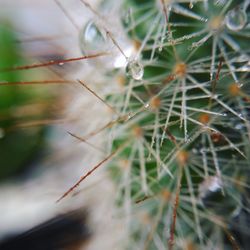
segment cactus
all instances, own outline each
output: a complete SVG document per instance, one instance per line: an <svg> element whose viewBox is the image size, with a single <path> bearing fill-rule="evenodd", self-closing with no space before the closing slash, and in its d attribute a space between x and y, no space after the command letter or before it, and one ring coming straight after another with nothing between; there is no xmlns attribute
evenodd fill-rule
<svg viewBox="0 0 250 250"><path fill-rule="evenodd" d="M106 103L113 111L115 118L106 125L112 138L111 154L105 160L112 158L109 168L113 179L117 184L117 204L125 209L126 227L129 238L128 249L240 249L240 241L232 234L233 223L243 210L247 210L246 203L248 185L246 179L249 174L249 110L249 53L247 44L249 27L247 9L250 1L160 1L128 0L122 2L118 9L117 15L120 19L123 32L129 41L131 52L126 53L121 38L112 31L110 26L105 26L101 16L87 2L81 1L93 11L101 23L90 21L95 33L95 41L101 41L104 45L110 43L119 51L126 61L126 66L115 70L110 70L108 76L122 85L120 89L106 96ZM86 38L87 30L83 29L83 48L88 48ZM113 1L104 1L101 10L106 6ZM81 179L73 188L79 184Z"/></svg>
<svg viewBox="0 0 250 250"><path fill-rule="evenodd" d="M248 213L249 187L248 181L250 156L249 145L250 140L249 105L250 98L249 79L249 51L248 47L249 31L249 0L242 1L208 0L193 1L189 0L126 0L122 1L106 0L96 9L86 1L81 0L82 5L93 14L93 18L79 31L79 46L83 54L82 60L92 57L92 66L96 67L96 79L100 84L97 92L82 81L77 81L108 107L112 113L110 122L82 138L74 136L84 142L103 130L107 131L107 157L80 178L78 182L62 195L59 201L70 193L83 181L107 161L109 173L117 186L117 205L123 212L128 239L125 249L240 249L243 243L234 231L246 234L245 225L237 222L243 213ZM59 63L71 62L66 60Z"/></svg>

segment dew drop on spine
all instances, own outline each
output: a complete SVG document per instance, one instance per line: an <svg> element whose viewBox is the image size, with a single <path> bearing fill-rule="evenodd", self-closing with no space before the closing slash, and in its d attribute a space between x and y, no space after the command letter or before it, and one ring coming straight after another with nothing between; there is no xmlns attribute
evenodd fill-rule
<svg viewBox="0 0 250 250"><path fill-rule="evenodd" d="M126 73L127 75L132 77L135 80L141 80L144 74L144 69L142 64L137 60L133 59L134 60L129 60L126 67Z"/></svg>
<svg viewBox="0 0 250 250"><path fill-rule="evenodd" d="M241 8L237 7L228 12L225 18L226 25L228 29L234 31L238 31L244 28L247 22L247 15L245 11Z"/></svg>

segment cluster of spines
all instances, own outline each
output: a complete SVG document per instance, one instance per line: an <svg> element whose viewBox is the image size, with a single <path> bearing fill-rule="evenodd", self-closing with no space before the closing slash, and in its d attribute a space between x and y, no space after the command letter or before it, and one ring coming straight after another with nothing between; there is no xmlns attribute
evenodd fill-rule
<svg viewBox="0 0 250 250"><path fill-rule="evenodd" d="M108 29L96 26L97 30L103 28L113 44L127 60L126 72L122 69L113 71L113 77L120 85L120 91L107 95L105 104L111 108L116 118L90 135L92 136L108 128L113 137L111 152L104 160L85 175L61 197L63 198L106 161L114 158L111 164L112 175L118 184L118 203L124 207L130 241L130 247L134 245L144 249L196 249L194 248L211 249L224 245L224 236L233 248L239 248L238 243L228 229L230 221L241 209L245 209L241 201L248 184L241 178L248 173L249 151L246 146L249 141L249 116L247 109L249 100L247 86L249 70L246 41L247 35L247 24L238 23L238 27L230 27L228 15L240 8L247 8L247 0L240 6L236 6L232 0L227 3L202 1L195 4L189 1L185 3L158 1L143 2L137 1L128 1L123 5L128 8L123 20L124 30L132 41L135 53L130 57L126 56L116 39ZM246 22L243 15L241 22Z"/></svg>
<svg viewBox="0 0 250 250"><path fill-rule="evenodd" d="M135 72L130 71L124 89L124 94L113 104L132 115L132 119L114 129L119 131L113 145L120 145L121 141L130 140L129 146L120 155L122 167L126 162L126 168L121 167L119 183L121 192L118 199L123 201L128 215L146 212L150 222L148 226L140 225L135 231L130 232L145 249L183 248L194 249L195 246L210 249L223 244L225 234L232 248L240 247L227 229L231 219L243 208L242 199L242 185L248 187L240 179L248 172L249 152L247 145L249 138L248 92L247 87L249 71L249 59L246 41L248 37L246 23L238 29L230 27L228 19L232 12L245 7L246 1L240 7L232 1L226 3L206 2L197 2L191 9L189 4L175 2L153 1L148 2L130 1L125 3L128 8L129 15L124 22L125 29L132 40L134 40L139 52L136 56L137 62ZM143 65L144 77L138 81L137 76L139 64ZM240 63L236 63L238 57L245 57ZM112 165L117 169L117 160ZM239 168L235 162L239 162Z"/></svg>
<svg viewBox="0 0 250 250"><path fill-rule="evenodd" d="M105 99L80 80L78 82L107 106L114 114L114 119L99 129L83 137L70 134L83 142L107 128L113 137L111 152L87 173L58 200L60 200L70 193L86 178L108 160L113 159L110 167L118 184L118 203L124 207L131 244L140 249L196 249L212 249L223 245L225 235L233 249L240 247L228 228L231 220L242 209L246 209L242 203L248 184L244 176L248 176L250 153L248 147L250 138L249 109L249 60L247 42L249 36L246 11L250 2L246 0L239 4L235 1L148 1L130 0L123 3L120 13L125 33L132 42L134 54L127 56L119 41L105 25L95 28L104 29L102 33L125 58L127 62L126 69L113 70L108 76L120 84L121 88L108 95ZM1 71L24 70L106 55L98 51L94 54L71 59L11 68ZM103 18L87 1L80 1L104 22ZM20 84L32 84L37 82L20 82Z"/></svg>

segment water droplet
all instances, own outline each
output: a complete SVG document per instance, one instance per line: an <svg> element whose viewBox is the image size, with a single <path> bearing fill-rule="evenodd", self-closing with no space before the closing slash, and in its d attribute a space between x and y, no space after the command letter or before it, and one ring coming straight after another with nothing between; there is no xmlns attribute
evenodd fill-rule
<svg viewBox="0 0 250 250"><path fill-rule="evenodd" d="M199 188L199 197L203 206L207 209L211 211L212 211L218 215L225 216L229 216L237 209L238 205L236 200L231 198L232 193L234 195L232 196L237 196L236 190L232 187L227 185L226 191L228 192L224 193L223 186L223 184L221 178L217 176L208 176L204 181L200 183Z"/></svg>
<svg viewBox="0 0 250 250"><path fill-rule="evenodd" d="M222 182L220 178L216 176L208 176L199 186L199 197L203 206L208 209L214 209L214 207L218 206L219 201L222 199L223 195Z"/></svg>
<svg viewBox="0 0 250 250"><path fill-rule="evenodd" d="M144 69L142 65L139 61L135 60L132 60L128 62L126 68L126 72L130 77L131 75L133 79L137 80L141 80L143 76L144 72Z"/></svg>
<svg viewBox="0 0 250 250"><path fill-rule="evenodd" d="M194 6L192 0L189 4L189 8L192 9Z"/></svg>
<svg viewBox="0 0 250 250"><path fill-rule="evenodd" d="M124 23L127 24L131 23L132 19L131 21L132 17L132 9L130 8L124 12Z"/></svg>
<svg viewBox="0 0 250 250"><path fill-rule="evenodd" d="M65 64L62 62L61 62L57 65L62 66Z"/></svg>
<svg viewBox="0 0 250 250"><path fill-rule="evenodd" d="M221 179L217 176L211 176L209 177L203 181L199 187L199 194L201 199L202 199L206 196L208 192L215 192L219 190L222 190L222 183Z"/></svg>
<svg viewBox="0 0 250 250"><path fill-rule="evenodd" d="M132 118L132 114L130 112L127 117L127 121L128 120Z"/></svg>
<svg viewBox="0 0 250 250"><path fill-rule="evenodd" d="M107 37L105 30L99 27L95 22L91 20L92 21L87 22L87 23L84 27L80 32L79 39L80 44L80 48L84 54L96 53L99 50L104 50L106 45Z"/></svg>
<svg viewBox="0 0 250 250"><path fill-rule="evenodd" d="M233 31L238 31L242 29L243 29L247 22L247 15L245 11L243 9L239 8L235 8L228 12L225 18L226 18L226 24L227 28Z"/></svg>
<svg viewBox="0 0 250 250"><path fill-rule="evenodd" d="M151 104L147 103L143 106L147 109L148 109L150 105Z"/></svg>

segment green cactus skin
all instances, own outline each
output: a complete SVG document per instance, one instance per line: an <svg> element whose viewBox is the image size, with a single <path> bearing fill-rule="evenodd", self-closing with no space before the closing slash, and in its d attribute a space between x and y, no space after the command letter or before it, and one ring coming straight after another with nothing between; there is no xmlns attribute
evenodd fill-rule
<svg viewBox="0 0 250 250"><path fill-rule="evenodd" d="M247 197L250 152L248 147L250 138L249 109L249 51L248 47L249 31L247 8L250 1L163 1L125 0L122 5L121 12L123 26L127 35L136 46L137 50L133 59L128 59L127 72L123 79L124 86L122 92L115 96L109 96L107 100L123 115L128 115L128 120L111 128L114 139L113 150L128 142L112 163L110 168L119 188L118 204L124 208L130 239L128 249L240 249L240 244L230 232L230 224L242 209L246 209L242 201ZM236 12L239 20L233 19Z"/></svg>
<svg viewBox="0 0 250 250"><path fill-rule="evenodd" d="M240 249L242 242L234 237L235 228L247 235L246 224L234 225L242 213L248 213L248 184L250 152L248 147L250 138L249 109L249 57L248 40L249 36L248 11L249 1L203 1L125 0L118 3L111 1L102 1L99 14L87 1L80 1L92 12L97 20L93 19L80 33L80 45L84 54L88 53L88 47L93 54L96 41L101 41L106 51L111 43L127 61L126 67L109 70L107 66L103 76L105 83L115 81L121 85L118 89L108 85L109 90L105 90L107 106L114 112L114 119L90 135L94 135L107 128L111 139L110 154L88 172L57 201L62 199L105 162L113 158L108 168L117 185L117 204L123 210L126 221L125 226L128 236L127 249ZM113 6L120 21L120 35L114 30L110 19L106 23L105 15L109 17ZM126 40L130 46L130 53L127 53ZM97 52L101 47L97 44Z"/></svg>
<svg viewBox="0 0 250 250"><path fill-rule="evenodd" d="M128 238L125 249L183 249L187 250L200 249L241 249L242 242L235 237L232 228L242 212L249 213L249 195L250 129L249 53L248 43L250 32L248 7L250 1L222 0L125 0L121 1L107 0L100 5L100 14L85 1L80 1L93 12L98 22L88 23L88 29L92 29L92 38L86 42L84 36L80 33L80 46L84 54L90 51L95 55L95 45L98 53L102 46L107 50L106 39L124 56L127 62L126 68L108 69L102 70L105 86L114 80L121 87L105 89L106 98L102 99L114 112L114 120L89 135L93 135L107 128L108 138L112 138L108 156L85 175L58 200L62 199L106 161L112 159L109 165L110 173L117 186L117 205L122 209L126 222L124 226L127 230ZM113 5L120 6L116 13L121 24L121 37L126 37L133 52L128 56L123 48L124 42L113 33L110 23L106 24L101 11L108 12ZM247 235L247 229L240 222L237 228ZM95 42L100 41L101 45L90 42L95 35L100 36ZM100 60L98 67L104 63ZM80 31L86 32L86 27Z"/></svg>

